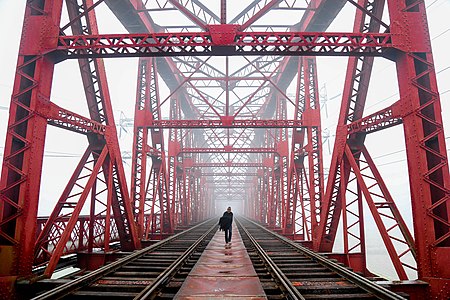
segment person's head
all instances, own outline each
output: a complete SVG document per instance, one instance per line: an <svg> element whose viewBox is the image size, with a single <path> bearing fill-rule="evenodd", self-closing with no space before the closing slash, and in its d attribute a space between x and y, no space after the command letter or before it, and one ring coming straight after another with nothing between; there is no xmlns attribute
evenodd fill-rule
<svg viewBox="0 0 450 300"><path fill-rule="evenodd" d="M231 212L231 207L228 207L227 210L227 212Z"/></svg>

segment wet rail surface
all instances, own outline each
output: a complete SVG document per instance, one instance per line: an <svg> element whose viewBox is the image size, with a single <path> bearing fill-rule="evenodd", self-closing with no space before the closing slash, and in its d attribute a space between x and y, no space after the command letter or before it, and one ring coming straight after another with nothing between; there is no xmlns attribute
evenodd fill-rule
<svg viewBox="0 0 450 300"><path fill-rule="evenodd" d="M51 290L38 295L32 300L45 299L137 299L153 299L157 293L160 299L171 299L181 286L182 282L198 259L217 229L217 220L213 219L200 224L144 249L140 250L85 275L69 281Z"/></svg>
<svg viewBox="0 0 450 300"><path fill-rule="evenodd" d="M396 294L357 274L338 263L312 251L247 219L239 218L237 224L248 252L254 252L253 257L257 254L271 274L274 280L284 293L285 297L289 299L407 299L400 295ZM270 298L270 292L266 291L269 299L279 299L279 293L275 292ZM268 282L267 277L260 282Z"/></svg>

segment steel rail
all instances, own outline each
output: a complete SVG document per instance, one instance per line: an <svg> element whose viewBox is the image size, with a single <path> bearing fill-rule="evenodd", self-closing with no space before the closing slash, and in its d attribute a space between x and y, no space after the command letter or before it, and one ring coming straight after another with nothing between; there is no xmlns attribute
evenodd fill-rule
<svg viewBox="0 0 450 300"><path fill-rule="evenodd" d="M210 219L195 226L156 243L152 245L129 255L89 273L81 277L66 283L56 288L46 292L31 299L32 300L59 299L101 278L108 274L117 270L128 263L131 262L164 245L205 224L211 221Z"/></svg>
<svg viewBox="0 0 450 300"><path fill-rule="evenodd" d="M201 242L205 240L205 239L214 229L217 230L217 225L215 222L212 227L206 232L193 244L175 261L164 271L157 277L153 283L144 288L138 295L133 298L133 300L140 300L147 299L152 296L156 289L158 288L174 275L174 274L182 265L193 253L198 247Z"/></svg>
<svg viewBox="0 0 450 300"><path fill-rule="evenodd" d="M243 225L239 221L236 217L236 222L241 228L245 233L257 251L259 255L269 267L269 268L277 278L284 288L283 292L287 292L289 299L295 299L306 300L301 294L295 287L292 283L269 256L265 251Z"/></svg>
<svg viewBox="0 0 450 300"><path fill-rule="evenodd" d="M366 291L381 299L386 299L405 300L407 299L373 282L364 277L357 274L349 270L345 267L340 265L309 249L300 245L285 237L269 230L257 223L245 217L240 217L251 223L271 234L280 240L302 252L305 255L315 260L321 264L325 267L330 269L338 274L356 285Z"/></svg>

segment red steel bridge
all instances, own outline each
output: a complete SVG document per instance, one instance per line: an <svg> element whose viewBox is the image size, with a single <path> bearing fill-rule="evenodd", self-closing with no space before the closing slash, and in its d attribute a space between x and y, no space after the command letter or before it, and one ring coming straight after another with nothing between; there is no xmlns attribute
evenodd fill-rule
<svg viewBox="0 0 450 300"><path fill-rule="evenodd" d="M366 237L369 230L364 221L364 206L372 219L399 280L407 283L413 273L426 283L430 299L450 298L450 180L439 94L437 87L424 1L414 0L253 0L244 5L238 1L168 0L27 0L9 115L0 185L0 296L14 297L16 283L21 280L35 281L34 269L41 266L46 277L52 276L63 256L83 252L88 261L99 260L99 249L107 255L114 245L125 252L140 249L144 240L162 239L187 226L212 217L231 199L238 199L244 215L318 252L333 252L337 240L342 241L343 250L333 255L351 268L368 276ZM87 146L48 218L38 216L46 137L49 125L86 136ZM103 59L138 56L131 175L124 168ZM404 177L408 179L413 228L409 227L365 142L367 136L380 131L389 136L393 126L401 127L407 165ZM348 59L337 122L330 164L324 165L317 61L318 56L344 56ZM68 60L78 61L88 114L75 112L56 104L51 95L56 66ZM395 64L399 97L394 103L378 111L367 113L368 92L375 58L388 60ZM126 33L100 33L102 18L96 18L99 8L106 9L126 29ZM338 22L344 6L354 6L353 27L346 32L329 31L334 22ZM168 13L177 17L163 19L159 14ZM296 93L287 93L290 86Z"/></svg>

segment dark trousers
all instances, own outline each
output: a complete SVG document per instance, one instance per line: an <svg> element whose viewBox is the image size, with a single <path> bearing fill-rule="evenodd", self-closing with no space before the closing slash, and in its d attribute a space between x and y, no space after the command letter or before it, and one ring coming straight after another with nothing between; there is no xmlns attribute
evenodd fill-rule
<svg viewBox="0 0 450 300"><path fill-rule="evenodd" d="M225 242L227 243L231 242L232 234L232 226L228 227L230 228L225 229Z"/></svg>

